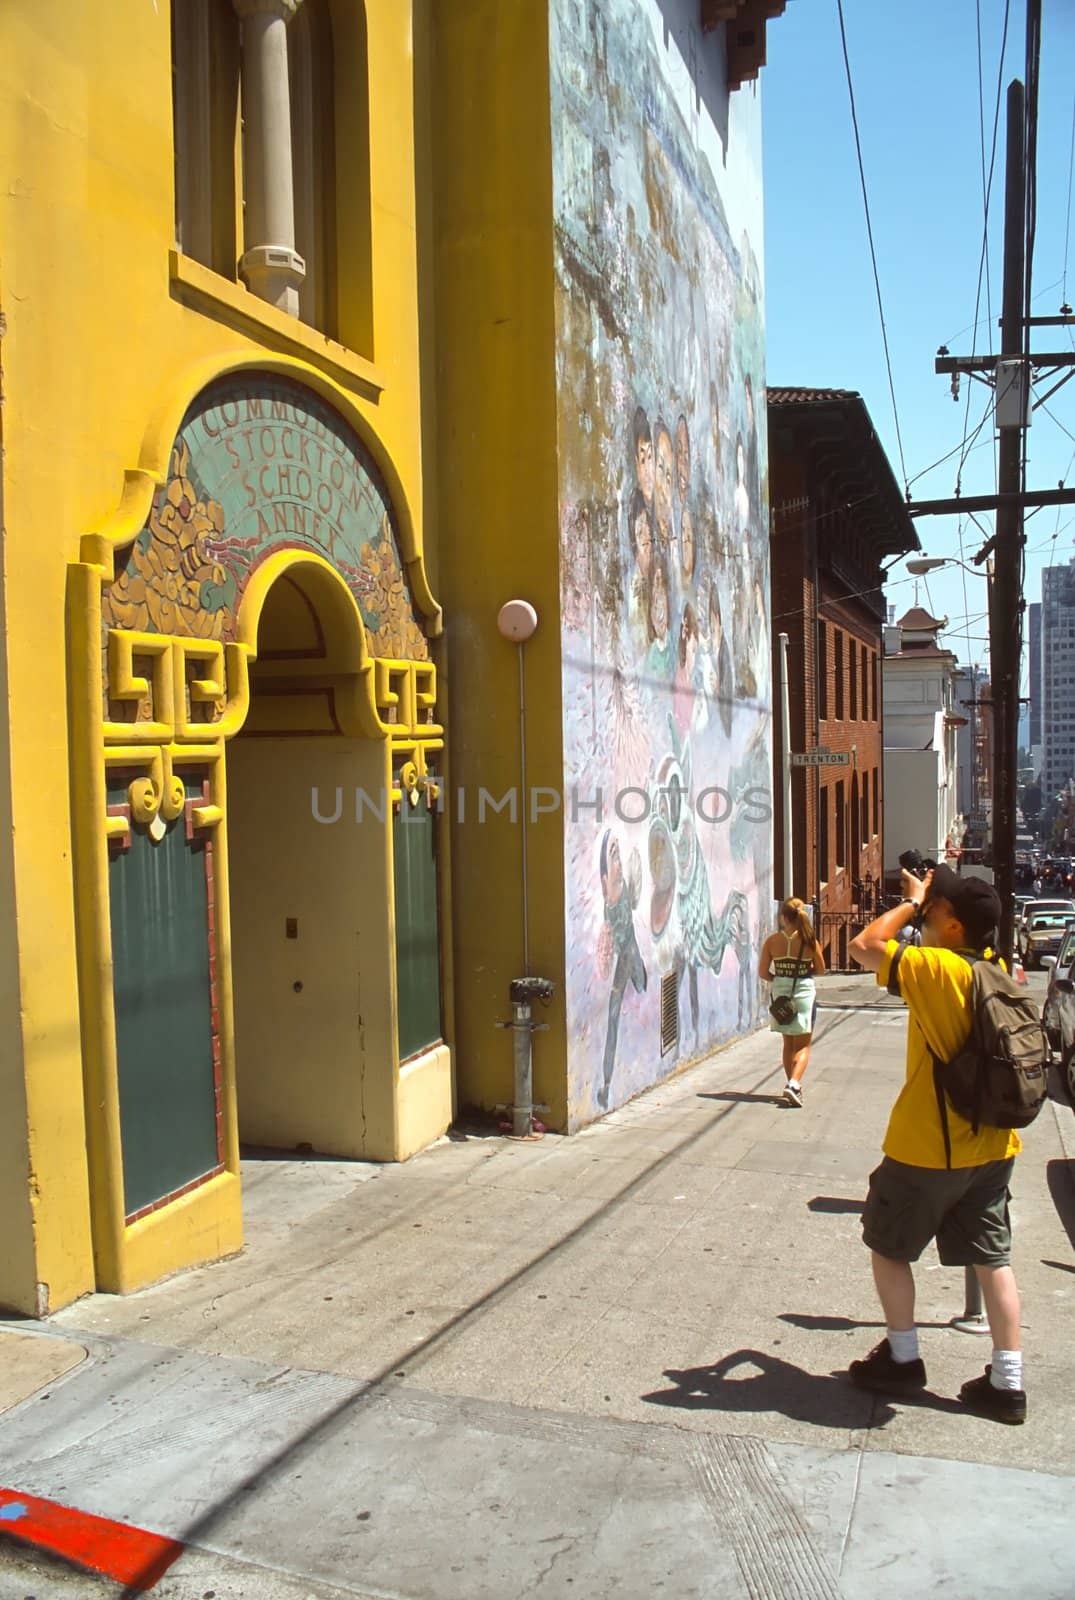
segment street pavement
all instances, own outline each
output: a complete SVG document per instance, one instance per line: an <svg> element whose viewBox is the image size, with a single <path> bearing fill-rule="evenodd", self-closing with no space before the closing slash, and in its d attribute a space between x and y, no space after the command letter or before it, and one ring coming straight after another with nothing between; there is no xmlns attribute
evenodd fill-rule
<svg viewBox="0 0 1075 1600"><path fill-rule="evenodd" d="M241 1255L122 1298L92 1295L44 1323L0 1322L0 1486L179 1540L187 1548L152 1591L169 1600L467 1600L666 1595L677 1600L884 1600L944 1592L947 1600L1070 1600L1075 1593L1073 1336L1075 1296L1075 1120L1060 1087L1026 1136L1014 1187L1015 1263L1022 1291L1029 1422L1014 1429L965 1414L954 1396L989 1360L989 1339L951 1326L963 1308L963 1273L942 1268L931 1250L918 1266L918 1313L930 1388L912 1403L867 1396L846 1383L846 1366L883 1336L859 1228L861 1201L902 1071L906 1013L866 977L826 977L802 1112L779 1106L779 1045L766 1030L729 1047L575 1136L521 1144L478 1130L458 1133L400 1167L252 1155L245 1168L247 1244ZM0 1542L0 1600L77 1598L137 1593Z"/></svg>

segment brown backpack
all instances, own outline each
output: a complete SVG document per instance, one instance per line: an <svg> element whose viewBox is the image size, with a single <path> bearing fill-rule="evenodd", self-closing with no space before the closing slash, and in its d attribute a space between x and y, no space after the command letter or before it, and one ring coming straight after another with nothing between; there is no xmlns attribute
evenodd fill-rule
<svg viewBox="0 0 1075 1600"><path fill-rule="evenodd" d="M944 1136L947 1166L951 1168L951 1144L947 1113L947 1104L972 1125L976 1135L982 1126L1010 1129L1025 1128L1035 1119L1046 1097L1048 1057L1038 1008L994 959L961 953L972 967L972 981L968 1004L972 1021L967 1041L948 1062L932 1053L934 1082ZM897 972L901 951L894 957L888 983L889 992L900 995Z"/></svg>

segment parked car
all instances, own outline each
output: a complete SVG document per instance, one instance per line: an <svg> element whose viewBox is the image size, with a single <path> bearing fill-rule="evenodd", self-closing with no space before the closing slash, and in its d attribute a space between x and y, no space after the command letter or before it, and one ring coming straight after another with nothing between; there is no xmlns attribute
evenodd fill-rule
<svg viewBox="0 0 1075 1600"><path fill-rule="evenodd" d="M1066 933L1054 962L1046 958L1051 970L1042 1016L1043 1030L1054 1059L1058 1061L1070 1096L1075 1102L1075 926Z"/></svg>
<svg viewBox="0 0 1075 1600"><path fill-rule="evenodd" d="M1042 1023L1050 1049L1059 1056L1061 1050L1061 1014L1065 1007L1071 1011L1072 1019L1068 1032L1075 1038L1075 1003L1068 997L1075 997L1075 987L1063 987L1072 984L1075 972L1075 925L1068 929L1055 957L1045 957L1043 964L1051 969L1042 1014Z"/></svg>
<svg viewBox="0 0 1075 1600"><path fill-rule="evenodd" d="M1075 918L1075 902L1070 899L1039 899L1029 901L1024 907L1021 915L1015 925L1014 942L1016 953L1026 966L1035 966L1039 954L1056 954L1059 947L1059 937L1054 947L1047 938L1041 938L1038 949L1032 950L1030 942L1030 924L1042 917L1056 914L1061 917L1060 932L1065 925L1064 918ZM1047 931L1043 926L1038 932L1043 934Z"/></svg>
<svg viewBox="0 0 1075 1600"><path fill-rule="evenodd" d="M1043 912L1031 915L1024 924L1022 958L1026 969L1033 970L1040 967L1044 957L1058 955L1062 942L1075 914L1074 910Z"/></svg>

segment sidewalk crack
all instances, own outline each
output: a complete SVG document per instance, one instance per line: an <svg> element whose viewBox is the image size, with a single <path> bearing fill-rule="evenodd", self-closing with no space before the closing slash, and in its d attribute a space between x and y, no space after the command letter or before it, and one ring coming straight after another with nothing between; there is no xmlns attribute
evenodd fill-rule
<svg viewBox="0 0 1075 1600"><path fill-rule="evenodd" d="M860 1448L857 1453L855 1472L845 1528L841 1539L839 1556L837 1566L837 1578L841 1579L860 1487L864 1456L865 1452Z"/></svg>

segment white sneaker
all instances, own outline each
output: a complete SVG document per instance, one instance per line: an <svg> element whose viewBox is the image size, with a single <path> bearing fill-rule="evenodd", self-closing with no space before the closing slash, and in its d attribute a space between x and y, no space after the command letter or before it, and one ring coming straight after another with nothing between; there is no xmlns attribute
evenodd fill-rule
<svg viewBox="0 0 1075 1600"><path fill-rule="evenodd" d="M783 1091L782 1100L785 1105L802 1108L803 1104L803 1094L800 1084L789 1079Z"/></svg>

